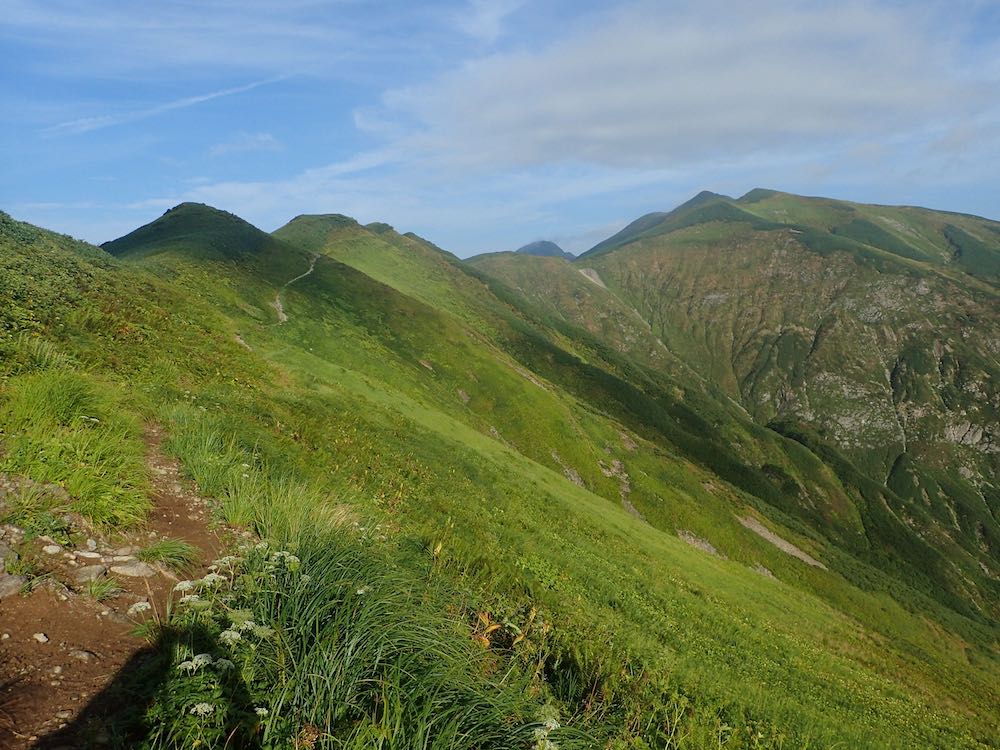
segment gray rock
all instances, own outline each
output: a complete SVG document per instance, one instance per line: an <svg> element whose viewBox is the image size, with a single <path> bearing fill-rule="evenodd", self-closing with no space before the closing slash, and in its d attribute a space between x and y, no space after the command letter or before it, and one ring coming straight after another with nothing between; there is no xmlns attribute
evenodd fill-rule
<svg viewBox="0 0 1000 750"><path fill-rule="evenodd" d="M82 661L87 662L97 658L97 655L93 652L83 649L74 649L68 652L70 657Z"/></svg>
<svg viewBox="0 0 1000 750"><path fill-rule="evenodd" d="M49 544L43 547L43 552L50 555L54 555L59 553L63 550L59 545L55 544Z"/></svg>
<svg viewBox="0 0 1000 750"><path fill-rule="evenodd" d="M138 551L136 547L130 546L126 546L115 550L114 554L117 556L129 556L133 555Z"/></svg>
<svg viewBox="0 0 1000 750"><path fill-rule="evenodd" d="M102 564L83 566L75 572L74 577L77 583L84 584L98 579L105 575L107 568Z"/></svg>
<svg viewBox="0 0 1000 750"><path fill-rule="evenodd" d="M91 559L101 559L101 554L97 552L93 551L78 551L74 553L76 557L80 558Z"/></svg>
<svg viewBox="0 0 1000 750"><path fill-rule="evenodd" d="M0 599L16 595L20 592L28 580L26 576L20 575L10 575L3 572L0 576Z"/></svg>
<svg viewBox="0 0 1000 750"><path fill-rule="evenodd" d="M145 562L137 561L127 563L112 565L110 569L112 573L129 577L138 577L143 578L150 577L156 574L156 570Z"/></svg>
<svg viewBox="0 0 1000 750"><path fill-rule="evenodd" d="M92 552L97 550L97 542L92 538L88 538L86 541L86 546L88 550Z"/></svg>
<svg viewBox="0 0 1000 750"><path fill-rule="evenodd" d="M127 555L115 554L112 559L116 563L125 563L134 561L135 557L131 555Z"/></svg>

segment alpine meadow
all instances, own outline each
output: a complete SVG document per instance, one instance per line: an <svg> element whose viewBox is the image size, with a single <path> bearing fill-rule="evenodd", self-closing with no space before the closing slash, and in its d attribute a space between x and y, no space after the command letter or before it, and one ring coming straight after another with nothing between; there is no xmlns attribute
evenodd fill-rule
<svg viewBox="0 0 1000 750"><path fill-rule="evenodd" d="M0 210L0 750L988 750L1000 747L1000 220L995 168L1000 152L1000 18L987 2L964 4L763 0L760 4L471 0L347 2L167 2L140 8L101 0L85 13L70 3L15 0L0 21L5 77Z"/></svg>

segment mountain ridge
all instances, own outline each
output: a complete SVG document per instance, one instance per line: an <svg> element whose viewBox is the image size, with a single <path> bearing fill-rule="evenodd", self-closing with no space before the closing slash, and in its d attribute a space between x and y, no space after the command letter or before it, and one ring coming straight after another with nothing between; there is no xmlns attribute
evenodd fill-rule
<svg viewBox="0 0 1000 750"><path fill-rule="evenodd" d="M990 408L997 397L989 379L992 288L942 261L943 277L926 261L884 262L889 250L859 253L857 239L827 240L827 219L842 209L759 193L749 221L716 194L696 195L667 227L576 263L513 252L463 260L412 234L334 214L299 216L269 236L226 212L186 205L110 244L116 255L0 220L0 279L13 293L0 300L0 395L28 394L72 376L121 396L120 407L138 424L160 421L182 466L229 522L310 548L304 539L332 519L328 547L351 535L418 581L413 597L434 603L437 586L446 591L450 638L477 645L487 674L522 674L527 691L568 725L559 745L632 747L656 746L666 729L709 738L724 723L736 748L848 743L858 747L988 747L1000 734L995 715L999 590ZM0 472L33 450L59 457L58 445L99 427L81 418L25 438L0 401ZM865 216L932 258L937 235L905 215ZM351 721L330 731L376 725L379 707L361 702ZM350 580L345 603L383 596L380 585ZM827 245L818 253L792 230L807 218ZM61 482L60 463L50 460L24 468ZM343 583L308 567L321 591ZM315 654L331 645L294 630ZM527 721L512 712L504 727Z"/></svg>

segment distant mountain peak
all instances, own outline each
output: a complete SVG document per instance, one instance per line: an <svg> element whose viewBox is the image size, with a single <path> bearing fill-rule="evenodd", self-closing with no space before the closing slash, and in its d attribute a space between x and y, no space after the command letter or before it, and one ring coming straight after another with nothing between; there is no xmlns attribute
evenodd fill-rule
<svg viewBox="0 0 1000 750"><path fill-rule="evenodd" d="M515 251L516 253L530 255L545 257L554 257L563 258L567 260L572 260L576 257L571 253L564 251L560 246L553 242L545 240L540 240L525 245Z"/></svg>
<svg viewBox="0 0 1000 750"><path fill-rule="evenodd" d="M183 202L167 210L160 217L120 238L100 245L104 250L113 255L145 255L170 249L205 255L212 254L220 257L237 258L256 252L273 242L270 236L237 215L202 203Z"/></svg>

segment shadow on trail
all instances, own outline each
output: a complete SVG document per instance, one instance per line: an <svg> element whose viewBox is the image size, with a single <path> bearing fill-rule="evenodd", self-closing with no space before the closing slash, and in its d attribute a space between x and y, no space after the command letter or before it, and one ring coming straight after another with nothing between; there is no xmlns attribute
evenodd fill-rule
<svg viewBox="0 0 1000 750"><path fill-rule="evenodd" d="M193 646L195 653L219 651L210 637L201 627L165 630L156 642L135 653L107 686L91 700L70 724L37 740L30 750L122 750L149 746L158 725L162 729L162 722L149 718L148 713L155 700L166 698L170 704L171 679L176 677L173 655L180 644ZM244 718L251 699L243 681L235 671L225 683L222 696L215 703L226 711L225 726L232 728L225 747L240 750L260 747L254 735L255 727L248 726ZM169 738L159 736L157 746L188 746L183 737Z"/></svg>

